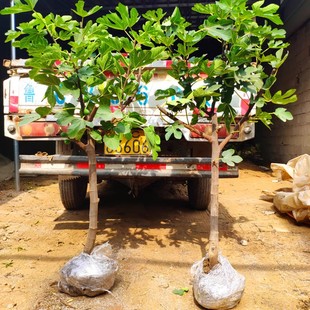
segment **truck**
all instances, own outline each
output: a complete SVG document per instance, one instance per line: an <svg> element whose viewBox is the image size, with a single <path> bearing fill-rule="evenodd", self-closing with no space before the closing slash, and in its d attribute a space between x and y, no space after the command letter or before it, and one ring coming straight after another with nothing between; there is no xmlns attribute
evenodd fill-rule
<svg viewBox="0 0 310 310"><path fill-rule="evenodd" d="M157 159L153 160L147 145L145 137L140 130L135 130L132 135L132 140L123 140L117 150L111 150L103 144L96 144L98 182L105 180L115 180L127 185L135 196L148 185L160 179L165 179L187 183L189 205L196 210L207 210L210 198L211 154L211 146L209 142L184 127L182 139L178 140L172 138L165 141L165 120L157 106L162 103L155 99L155 93L156 89L180 88L177 82L167 73L172 63L168 60L162 60L149 65L155 72L153 79L146 85L141 84L139 90L143 99L134 102L130 107L133 111L137 111L147 119L147 123L154 126L161 139L161 150ZM4 60L3 64L7 71L9 76L3 83L4 133L6 137L19 141L48 141L55 145L55 154L48 154L44 150L32 155L18 154L20 166L18 173L22 175L58 175L60 197L65 210L75 210L83 207L88 185L88 162L86 154L74 143L67 143L61 134L65 129L57 123L53 115L33 122L23 126L18 125L24 114L30 113L46 103L42 100L47 86L38 84L28 77L29 70L24 59ZM235 133L231 142L235 143L253 139L255 135L255 126L253 122L245 122L239 131ZM237 118L242 116L246 112L248 105L248 94L241 92L233 96L232 105L237 112ZM220 177L227 178L238 177L238 168L229 166L221 161L220 166ZM202 118L195 126L206 132L211 132L211 124ZM56 95L56 108L62 106L66 101L77 105L69 95L62 99ZM219 138L224 139L228 134L226 129L223 125L219 131ZM117 102L111 101L111 109L117 108ZM188 119L192 115L182 115L181 118ZM89 93L97 90L89 88Z"/></svg>

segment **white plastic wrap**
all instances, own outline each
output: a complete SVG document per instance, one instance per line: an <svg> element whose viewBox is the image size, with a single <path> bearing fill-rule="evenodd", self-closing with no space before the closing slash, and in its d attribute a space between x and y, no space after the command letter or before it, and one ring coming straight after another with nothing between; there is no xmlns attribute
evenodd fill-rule
<svg viewBox="0 0 310 310"><path fill-rule="evenodd" d="M118 271L118 265L116 261L106 256L107 253L111 253L111 246L107 243L95 247L91 254L82 253L79 255L74 257L64 265L60 272L60 280L58 284L59 290L72 296L86 295L87 296L95 296L103 293L109 290L114 285L117 269Z"/></svg>
<svg viewBox="0 0 310 310"><path fill-rule="evenodd" d="M227 259L221 255L219 255L219 264L215 265L207 274L203 270L203 259L197 262L192 266L191 271L193 283L193 289L195 298L200 305L208 309L230 309L236 306L239 302L242 296L245 286L245 277L237 272L231 265Z"/></svg>
<svg viewBox="0 0 310 310"><path fill-rule="evenodd" d="M272 163L271 168L278 179L283 180L292 180L293 184L291 192L278 191L275 193L274 202L275 207L282 213L287 213L293 216L297 222L310 222L310 154L305 154L290 160L287 164Z"/></svg>

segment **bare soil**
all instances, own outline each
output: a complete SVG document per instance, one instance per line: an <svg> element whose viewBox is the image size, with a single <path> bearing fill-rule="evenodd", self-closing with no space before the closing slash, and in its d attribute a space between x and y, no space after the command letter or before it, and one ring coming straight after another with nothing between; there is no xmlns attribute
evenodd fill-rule
<svg viewBox="0 0 310 310"><path fill-rule="evenodd" d="M207 212L190 210L188 202L186 188L183 184L160 182L151 185L137 199L130 196L127 188L117 183L104 183L100 185L100 204L98 245L109 241L119 264L117 280L110 292L96 297L71 297L58 291L59 271L66 262L82 251L88 227L88 214L87 205L84 210L69 212L64 210L60 201L56 177L22 177L20 193L15 192L13 180L0 183L0 309L39 310L51 309L160 310L188 310L203 309L194 301L190 277L190 266L205 255L208 246L209 216ZM309 226L297 223L287 215L278 213L273 207L272 201L264 199L262 191L272 191L292 185L288 182L277 182L270 172L251 164L243 164L240 168L240 177L236 179L220 179L220 244L223 255L227 257L234 268L246 277L246 288L242 299L236 310L310 309L310 234ZM181 296L174 294L173 289L188 288L188 292Z"/></svg>

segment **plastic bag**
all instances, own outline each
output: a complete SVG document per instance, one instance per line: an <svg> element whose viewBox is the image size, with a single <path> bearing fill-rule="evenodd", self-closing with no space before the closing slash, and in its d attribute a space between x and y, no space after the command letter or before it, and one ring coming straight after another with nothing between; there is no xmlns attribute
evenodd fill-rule
<svg viewBox="0 0 310 310"><path fill-rule="evenodd" d="M72 296L86 295L87 296L95 296L103 293L109 290L114 284L118 267L117 263L114 259L107 257L112 251L111 247L107 242L94 248L91 254L82 253L79 255L74 257L64 265L60 272L60 280L58 284L59 290Z"/></svg>
<svg viewBox="0 0 310 310"><path fill-rule="evenodd" d="M282 164L272 163L271 168L276 176L281 180L292 180L293 184L291 192L276 191L273 202L275 206L279 211L283 213L287 213L293 217L298 222L310 222L310 155L305 154L290 160L286 165Z"/></svg>
<svg viewBox="0 0 310 310"><path fill-rule="evenodd" d="M191 271L193 282L193 289L195 298L200 305L208 309L230 309L236 306L239 302L242 296L245 286L245 277L237 272L231 265L227 259L220 254L219 257L219 264L215 265L207 274L203 270L203 262L205 258L197 262L192 266Z"/></svg>

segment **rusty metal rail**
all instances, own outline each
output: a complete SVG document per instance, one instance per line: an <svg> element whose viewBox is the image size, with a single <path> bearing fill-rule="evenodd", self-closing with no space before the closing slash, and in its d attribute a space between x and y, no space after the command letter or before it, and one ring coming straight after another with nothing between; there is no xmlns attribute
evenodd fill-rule
<svg viewBox="0 0 310 310"><path fill-rule="evenodd" d="M211 177L211 159L200 157L160 157L155 161L150 157L128 157L117 157L97 156L97 176L104 178L110 178L115 177L122 178L139 177L144 178L151 177L155 178L166 177L184 178L207 177ZM73 175L88 176L88 158L84 156L58 155L39 156L31 155L20 155L20 174L35 174L58 175ZM230 178L238 177L238 167L228 167L226 164L220 163L220 177L223 178L227 177Z"/></svg>

